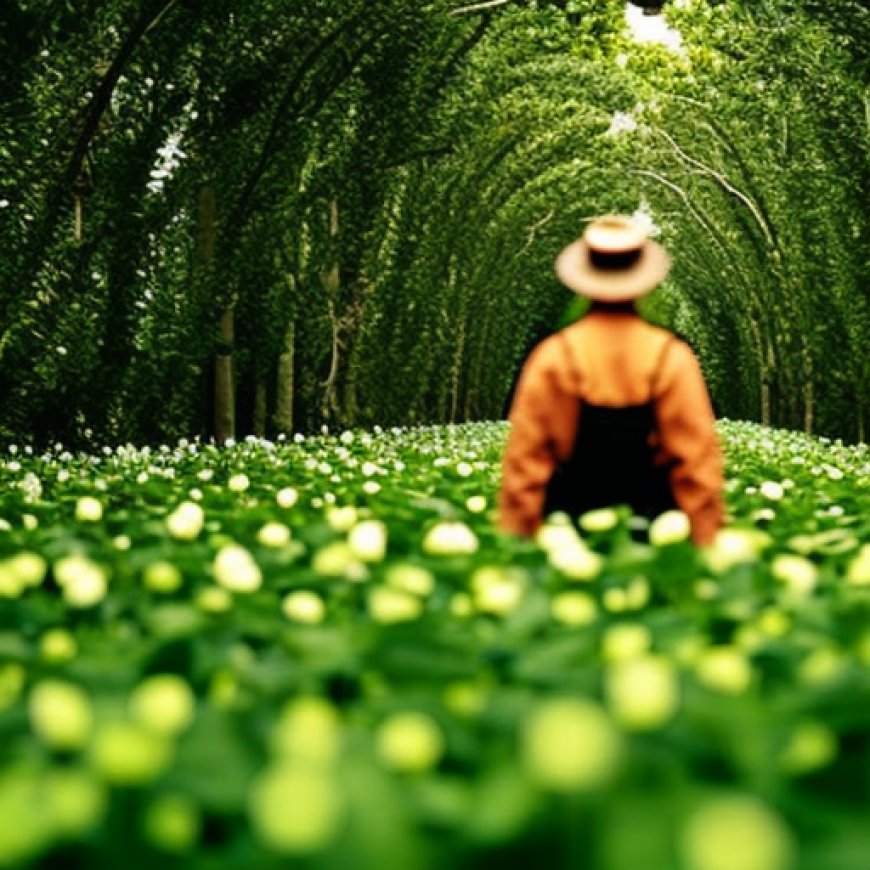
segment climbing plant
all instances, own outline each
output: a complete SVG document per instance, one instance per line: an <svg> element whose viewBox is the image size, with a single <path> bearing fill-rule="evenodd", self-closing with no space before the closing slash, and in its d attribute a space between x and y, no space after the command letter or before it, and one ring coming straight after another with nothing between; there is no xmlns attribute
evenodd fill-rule
<svg viewBox="0 0 870 870"><path fill-rule="evenodd" d="M865 438L870 399L868 251L870 15L859 0L668 1L662 11L682 36L681 49L637 43L627 31L623 0L426 0L268 0L255 4L226 0L111 0L73 4L13 0L1 17L0 159L0 432L8 439L157 441L189 435L223 438L320 427L455 421L503 415L519 365L534 343L576 313L576 300L552 277L552 258L596 213L625 210L648 222L675 256L672 278L646 305L647 314L681 332L698 351L719 413L853 438Z"/></svg>

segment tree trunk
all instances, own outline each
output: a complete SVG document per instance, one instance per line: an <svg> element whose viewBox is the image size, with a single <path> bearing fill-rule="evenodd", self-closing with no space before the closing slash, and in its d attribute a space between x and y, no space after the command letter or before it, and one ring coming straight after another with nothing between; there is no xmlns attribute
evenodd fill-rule
<svg viewBox="0 0 870 870"><path fill-rule="evenodd" d="M284 348L278 360L277 383L277 398L275 416L275 423L279 432L290 433L293 429L294 360L295 350L295 322L291 319L286 330L284 340Z"/></svg>
<svg viewBox="0 0 870 870"><path fill-rule="evenodd" d="M771 381L775 367L775 357L773 347L773 342L768 342L766 361L762 371L762 377L761 398L762 402L761 413L761 421L764 426L771 426Z"/></svg>
<svg viewBox="0 0 870 870"><path fill-rule="evenodd" d="M219 325L218 344L214 362L213 399L213 436L218 444L234 437L235 428L234 411L234 397L232 371L232 350L234 338L234 317L231 305L222 312ZM214 266L217 237L217 211L215 190L213 184L207 183L200 190L198 209L198 220L197 259L202 278L208 283L211 279L211 272Z"/></svg>
<svg viewBox="0 0 870 870"><path fill-rule="evenodd" d="M235 420L232 349L234 338L234 311L232 305L224 310L221 316L219 330L219 347L215 357L214 380L214 436L217 443L222 444L235 437Z"/></svg>
<svg viewBox="0 0 870 870"><path fill-rule="evenodd" d="M809 346L805 339L803 350L804 380L804 432L808 434L812 434L814 426L814 406L813 369L812 358Z"/></svg>
<svg viewBox="0 0 870 870"><path fill-rule="evenodd" d="M234 436L234 401L232 379L232 348L234 333L233 313L231 305L222 313L219 326L218 347L215 354L212 390L212 435L219 444ZM198 227L196 253L197 278L208 288L211 282L215 258L217 238L217 212L215 188L209 181L200 188L198 204Z"/></svg>
<svg viewBox="0 0 870 870"><path fill-rule="evenodd" d="M84 222L84 201L82 196L77 193L74 196L74 240L77 244L81 244L83 240Z"/></svg>
<svg viewBox="0 0 870 870"><path fill-rule="evenodd" d="M253 418L253 434L259 438L266 438L267 401L267 389L265 381L258 377L255 387Z"/></svg>
<svg viewBox="0 0 870 870"><path fill-rule="evenodd" d="M326 419L332 420L339 412L338 391L338 382L340 361L341 339L340 331L341 327L338 309L338 296L340 288L340 266L336 252L334 261L323 276L323 284L327 299L327 305L332 331L332 347L329 373L323 385L324 389L321 412ZM333 199L330 204L329 233L331 239L335 244L339 231L339 209L337 200Z"/></svg>

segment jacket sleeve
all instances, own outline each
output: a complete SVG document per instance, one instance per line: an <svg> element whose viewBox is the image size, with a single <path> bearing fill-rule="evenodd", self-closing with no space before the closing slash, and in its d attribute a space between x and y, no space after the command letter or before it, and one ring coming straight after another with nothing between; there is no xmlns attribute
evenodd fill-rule
<svg viewBox="0 0 870 870"><path fill-rule="evenodd" d="M499 525L503 530L526 536L534 534L541 522L546 486L557 464L559 434L565 427L576 404L560 385L557 368L553 359L555 347L551 341L538 347L528 359L521 373L509 416L511 428L504 455L502 486L499 498Z"/></svg>
<svg viewBox="0 0 870 870"><path fill-rule="evenodd" d="M695 355L683 342L677 341L667 352L662 369L656 401L656 408L663 451L672 465L670 480L678 507L690 518L693 541L699 545L708 545L723 522L723 464L721 451L714 427L715 419L704 379Z"/></svg>

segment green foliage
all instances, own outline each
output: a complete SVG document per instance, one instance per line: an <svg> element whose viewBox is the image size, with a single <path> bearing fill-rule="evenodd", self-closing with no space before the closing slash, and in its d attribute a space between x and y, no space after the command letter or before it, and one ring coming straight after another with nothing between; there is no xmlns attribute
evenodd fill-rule
<svg viewBox="0 0 870 870"><path fill-rule="evenodd" d="M181 867L395 867L399 870L527 864L619 870L627 867L862 868L868 842L865 816L868 714L870 522L866 512L867 449L743 423L723 422L719 429L727 460L729 526L702 552L687 543L683 516L666 515L649 528L650 544L638 540L623 509L602 509L582 517L580 533L554 518L535 541L499 534L492 523L506 428L503 424L360 430L222 446L183 441L151 450L124 445L95 454L8 448L0 459L0 863L21 868L168 864Z"/></svg>
<svg viewBox="0 0 870 870"><path fill-rule="evenodd" d="M292 327L294 341L293 426L454 421L500 416L520 363L533 344L561 322L571 299L551 275L554 255L595 213L638 210L654 220L677 263L671 280L652 304L657 319L682 331L697 349L722 413L862 439L870 407L870 374L864 350L870 337L866 203L870 190L866 129L867 13L858 2L667 3L666 16L683 34L684 52L635 43L624 31L624 3L583 0L494 4L398 0L297 3L287 0L256 3L114 0L81 8L16 0L1 26L20 34L3 58L0 298L0 415L7 430L37 441L85 442L89 430L108 440L156 440L210 432L211 376L216 352L233 352L240 434L253 429L254 395L267 395L267 430L273 434L277 363ZM217 322L229 307L236 315L233 347L221 347Z"/></svg>

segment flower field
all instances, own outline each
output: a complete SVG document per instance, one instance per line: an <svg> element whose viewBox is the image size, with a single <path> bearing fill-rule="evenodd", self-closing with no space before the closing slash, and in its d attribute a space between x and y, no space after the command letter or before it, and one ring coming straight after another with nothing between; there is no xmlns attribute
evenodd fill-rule
<svg viewBox="0 0 870 870"><path fill-rule="evenodd" d="M635 520L614 509L584 515L579 532L556 517L530 542L498 534L492 519L506 429L502 424L339 433L215 447L194 442L148 450L126 446L87 455L9 448L0 466L0 867L114 868L120 866L368 868L372 870L541 866L611 870L868 870L870 851L870 450L725 420L719 430L727 453L730 523L707 551L692 548L682 514L665 514L649 528L650 543L638 543Z"/></svg>

